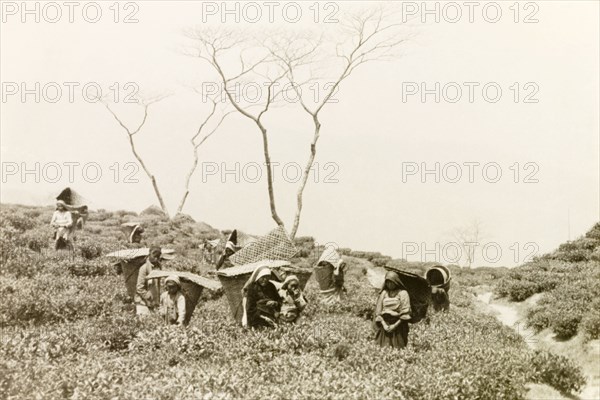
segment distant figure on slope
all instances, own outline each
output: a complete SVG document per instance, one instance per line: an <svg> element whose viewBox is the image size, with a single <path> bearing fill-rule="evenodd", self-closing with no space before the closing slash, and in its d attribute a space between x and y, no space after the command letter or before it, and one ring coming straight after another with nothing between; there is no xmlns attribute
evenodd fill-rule
<svg viewBox="0 0 600 400"><path fill-rule="evenodd" d="M279 319L284 322L294 322L299 318L300 314L304 309L306 307L307 301L299 287L299 280L296 275L288 275L285 279L283 284L279 292L280 297L283 299Z"/></svg>
<svg viewBox="0 0 600 400"><path fill-rule="evenodd" d="M434 311L448 311L450 306L449 294L448 293L450 286L450 282L451 278L450 271L446 266L438 265L433 267L426 272L425 277L431 286L432 300Z"/></svg>
<svg viewBox="0 0 600 400"><path fill-rule="evenodd" d="M216 270L218 270L222 268L228 268L233 266L233 264L229 259L230 256L234 254L236 250L235 249L234 245L232 242L228 241L225 246L225 248L224 252L219 259L216 265Z"/></svg>
<svg viewBox="0 0 600 400"><path fill-rule="evenodd" d="M275 327L281 308L282 300L275 285L271 281L273 277L271 270L266 266L256 268L242 289L243 299L244 314L242 318L242 325L252 327Z"/></svg>
<svg viewBox="0 0 600 400"><path fill-rule="evenodd" d="M128 243L137 243L137 244L141 243L142 237L143 232L144 234L144 228L139 223L135 222L129 222L121 224L121 231L126 235Z"/></svg>
<svg viewBox="0 0 600 400"><path fill-rule="evenodd" d="M408 340L409 327L408 322L411 318L411 308L409 295L404 286L399 275L396 272L388 271L385 276L384 285L377 300L374 316L373 324L373 328L376 332L375 342L382 347L402 348L406 347Z"/></svg>
<svg viewBox="0 0 600 400"><path fill-rule="evenodd" d="M215 255L217 247L220 243L220 239L216 239L212 240L204 239L203 246L202 244L203 253L203 257L204 261L211 265L215 265Z"/></svg>
<svg viewBox="0 0 600 400"><path fill-rule="evenodd" d="M226 243L225 248L223 253L219 259L216 265L216 269L218 270L222 268L228 268L234 265L228 258L235 253L241 248L237 246L237 230L235 229L230 233Z"/></svg>
<svg viewBox="0 0 600 400"><path fill-rule="evenodd" d="M72 244L70 240L71 236L71 229L73 225L72 215L67 209L66 203L62 200L58 200L56 204L56 210L53 214L50 224L52 227L57 228L55 235L55 248L56 250L67 247L72 250L73 248Z"/></svg>
<svg viewBox="0 0 600 400"><path fill-rule="evenodd" d="M160 296L160 314L164 319L167 324L174 324L183 327L186 314L186 301L181 289L181 283L179 277L175 276L168 276L165 281L166 291Z"/></svg>
<svg viewBox="0 0 600 400"><path fill-rule="evenodd" d="M65 209L71 213L72 225L69 229L69 234L71 241L76 241L76 229L83 229L88 217L88 206L80 204L84 201L83 197L67 186L56 198L57 201L62 201Z"/></svg>
<svg viewBox="0 0 600 400"><path fill-rule="evenodd" d="M321 302L327 304L331 304L341 301L342 293L346 292L344 285L344 277L346 270L346 264L341 257L333 247L327 247L323 252L315 268L315 272L316 278L319 284L321 297Z"/></svg>
<svg viewBox="0 0 600 400"><path fill-rule="evenodd" d="M149 249L149 254L144 264L139 268L138 273L136 289L134 300L136 307L136 315L147 315L159 305L159 295L158 282L154 280L147 281L146 278L153 269L161 269L161 263L160 259L162 254L161 247L154 246Z"/></svg>
<svg viewBox="0 0 600 400"><path fill-rule="evenodd" d="M88 213L88 208L85 204L81 206L77 207L72 207L78 215L76 220L75 225L77 229L83 229L87 220L89 214Z"/></svg>

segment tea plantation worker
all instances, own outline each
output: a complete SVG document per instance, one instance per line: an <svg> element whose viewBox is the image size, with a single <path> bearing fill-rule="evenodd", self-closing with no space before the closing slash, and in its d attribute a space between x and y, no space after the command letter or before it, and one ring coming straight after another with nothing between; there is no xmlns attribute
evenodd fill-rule
<svg viewBox="0 0 600 400"><path fill-rule="evenodd" d="M447 311L450 306L449 296L448 292L450 288L451 275L450 270L446 267L441 265L437 265L426 271L425 277L430 285L431 287L432 301L433 307L435 311Z"/></svg>
<svg viewBox="0 0 600 400"><path fill-rule="evenodd" d="M411 311L409 295L401 281L400 277L396 272L388 271L385 276L384 284L377 301L374 315L373 328L376 332L375 342L382 347L403 348L407 345L409 329L408 322L411 317Z"/></svg>
<svg viewBox="0 0 600 400"><path fill-rule="evenodd" d="M279 317L280 321L289 322L295 322L298 318L308 302L299 287L299 279L294 275L288 275L285 279L283 284L279 292L280 296L283 300Z"/></svg>
<svg viewBox="0 0 600 400"><path fill-rule="evenodd" d="M86 222L89 214L87 205L84 205L77 208L77 212L78 216L76 220L75 224L78 229L83 229Z"/></svg>
<svg viewBox="0 0 600 400"><path fill-rule="evenodd" d="M214 265L217 261L216 258L216 254L217 248L220 242L219 238L211 240L207 240L205 246L204 246L207 252L205 258L209 263Z"/></svg>
<svg viewBox="0 0 600 400"><path fill-rule="evenodd" d="M320 288L320 302L327 304L331 304L341 301L342 293L346 292L344 285L344 278L346 270L346 264L337 251L332 247L327 247L323 252L317 263L314 271Z"/></svg>
<svg viewBox="0 0 600 400"><path fill-rule="evenodd" d="M57 228L55 235L55 248L58 249L60 245L59 242L62 240L68 244L70 239L71 229L73 222L71 213L67 209L66 203L62 200L58 200L56 204L56 210L53 214L50 224L52 227Z"/></svg>
<svg viewBox="0 0 600 400"><path fill-rule="evenodd" d="M149 249L149 254L144 264L139 268L138 273L136 289L134 300L136 307L136 315L146 315L148 314L157 307L159 301L158 282L155 280L146 281L146 278L154 268L160 269L161 265L160 260L162 252L160 247L154 246Z"/></svg>
<svg viewBox="0 0 600 400"><path fill-rule="evenodd" d="M233 266L233 263L228 258L236 252L235 245L230 241L229 240L226 244L224 253L221 256L218 261L216 265L216 269L218 270L222 268L228 268Z"/></svg>
<svg viewBox="0 0 600 400"><path fill-rule="evenodd" d="M168 276L165 281L166 291L160 295L160 314L164 319L167 324L175 324L179 326L183 326L186 313L186 303L185 298L181 290L181 283L179 277L175 276Z"/></svg>
<svg viewBox="0 0 600 400"><path fill-rule="evenodd" d="M244 298L243 300L244 314L242 318L242 325L252 327L274 327L280 312L282 300L275 285L269 280L273 277L272 272L267 265L256 269L246 283L242 291Z"/></svg>
<svg viewBox="0 0 600 400"><path fill-rule="evenodd" d="M449 296L446 290L442 287L432 287L431 292L432 290L432 299L433 307L435 311L448 311L450 306Z"/></svg>

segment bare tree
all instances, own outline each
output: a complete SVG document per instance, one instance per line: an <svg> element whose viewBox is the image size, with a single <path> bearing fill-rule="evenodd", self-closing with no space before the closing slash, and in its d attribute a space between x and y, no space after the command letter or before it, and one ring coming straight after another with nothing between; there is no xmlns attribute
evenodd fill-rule
<svg viewBox="0 0 600 400"><path fill-rule="evenodd" d="M166 96L162 96L147 100L140 100L140 103L143 108L144 115L142 120L138 127L134 129L127 126L119 116L110 107L108 103L102 99L99 100L111 114L123 129L127 135L131 150L134 156L150 180L162 210L169 218L169 213L158 186L156 178L150 171L136 149L134 140L134 136L138 134L147 121L148 113L148 109L150 105L163 99Z"/></svg>
<svg viewBox="0 0 600 400"><path fill-rule="evenodd" d="M212 105L211 111L200 124L196 133L191 137L190 141L193 152L193 162L186 176L185 185L185 190L177 210L177 213L181 213L185 204L187 198L189 194L189 187L191 179L197 167L199 161L198 150L201 145L214 134L221 125L224 120L232 111L223 114L217 121L214 127L207 133L201 137L201 135L211 120L215 116L217 108L217 101L212 98L210 98Z"/></svg>
<svg viewBox="0 0 600 400"><path fill-rule="evenodd" d="M399 35L398 28L405 25L393 21L392 14L385 12L382 7L359 15L350 15L342 27L342 41L323 42L323 35L314 39L312 33L305 35L297 33L287 34L279 32L263 34L203 29L191 30L186 33L198 45L189 54L204 60L216 71L226 98L240 114L249 119L257 126L262 135L272 219L279 225L285 225L276 210L267 130L262 119L282 90L275 90L279 84L285 82L295 91L300 104L313 122L313 134L308 159L304 168L296 196L297 208L290 233L292 239L296 236L300 221L303 204L303 195L316 155L317 144L321 131L320 113L338 90L341 83L349 77L357 67L368 62L389 60L396 57L394 50L407 39L407 35ZM311 106L301 92L302 87L317 80L313 70L323 62L329 52L338 65L339 71L330 81L322 99ZM258 78L267 89L267 95L256 113L250 111L256 104L246 105L235 96L235 86L250 78ZM234 71L226 70L225 65L233 59L237 60L237 66ZM243 38L248 37L259 38L256 43ZM308 69L308 78L302 81L298 75L305 75ZM256 53L254 59L244 56L252 52Z"/></svg>
<svg viewBox="0 0 600 400"><path fill-rule="evenodd" d="M205 132L209 123L216 118L217 110L217 102L211 98L212 106L210 113L202 120L195 134L191 137L190 141L192 149L193 159L192 164L186 175L184 191L176 213L181 213L190 192L190 183L199 161L198 151L200 146L206 142L218 129L224 120L231 112L223 113L211 130L206 133ZM135 129L128 127L104 99L99 99L102 103L124 130L128 137L131 150L133 154L146 174L150 179L161 208L165 215L170 218L170 214L159 189L156 177L152 174L140 155L135 146L134 136L138 134L147 121L149 106L161 100L167 96L163 96L147 100L138 100L144 111L144 115L140 124Z"/></svg>
<svg viewBox="0 0 600 400"><path fill-rule="evenodd" d="M398 29L404 25L393 21L392 14L386 13L382 7L361 15L349 15L343 27L343 34L346 38L334 45L336 59L340 61L339 72L328 83L328 87L321 101L316 101L312 107L308 105L305 97L303 97L301 88L313 79L302 82L297 80L296 71L305 66L311 67L308 57L313 54L320 42L316 44L309 42L299 50L290 42L271 50L271 54L284 63L288 72L288 77L303 109L311 118L313 125L313 136L310 146L309 154L297 192L297 208L290 234L291 238L295 237L299 226L303 202L303 193L316 156L317 143L320 136L322 124L320 118L320 113L336 92L343 81L347 79L357 67L368 62L389 60L397 56L393 51L407 40L408 35L399 35Z"/></svg>
<svg viewBox="0 0 600 400"><path fill-rule="evenodd" d="M260 132L263 144L263 152L267 174L267 186L269 197L271 216L278 225L283 226L284 224L277 212L272 173L272 165L269 148L268 131L262 119L273 105L276 99L282 92L278 87L281 81L287 74L287 70L263 46L248 39L251 35L244 33L221 30L198 29L188 31L186 36L195 41L197 45L194 50L188 54L199 58L207 62L215 71L222 86L221 88L225 95L236 111L254 123ZM251 76L256 84L259 80L262 84L257 86L266 88L266 95L261 101L251 105L235 93L236 88ZM237 71L233 72L228 71L225 67L227 60L233 58L237 59ZM254 57L246 55L255 53ZM253 112L254 107L259 110Z"/></svg>
<svg viewBox="0 0 600 400"><path fill-rule="evenodd" d="M474 220L465 226L454 228L451 233L453 238L461 248L465 259L466 266L470 269L475 262L476 256L476 248L480 245L483 238L483 234L482 223L478 220Z"/></svg>

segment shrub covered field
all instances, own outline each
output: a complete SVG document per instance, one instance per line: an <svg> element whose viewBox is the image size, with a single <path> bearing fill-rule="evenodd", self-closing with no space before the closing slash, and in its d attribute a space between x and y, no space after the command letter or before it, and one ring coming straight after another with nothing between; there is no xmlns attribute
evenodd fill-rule
<svg viewBox="0 0 600 400"><path fill-rule="evenodd" d="M527 315L527 323L538 332L549 327L560 339L568 339L580 332L588 339L600 339L600 284L600 223L597 223L585 236L561 245L556 251L510 271L501 279L496 287L496 293L513 301L522 301L537 293L544 293L539 302Z"/></svg>
<svg viewBox="0 0 600 400"><path fill-rule="evenodd" d="M175 248L179 254L163 268L187 270L210 277L209 267L201 265L198 246L204 238L216 238L222 233L184 217L169 221L150 213L138 217L126 212L100 212L91 214L85 230L79 234L74 255L49 249L51 232L47 226L52 209L3 206L0 239L2 266L0 273L0 320L2 327L0 354L0 398L145 399L313 398L318 399L525 399L527 382L546 383L565 393L576 393L584 383L581 371L565 358L530 350L518 335L492 318L475 310L471 288L479 279L486 282L505 271L457 273L451 289L452 308L448 313L432 315L411 327L408 347L401 351L382 350L374 345L370 321L377 291L368 284L364 260L377 265L395 261L377 254L355 252L348 259L350 270L346 281L350 298L344 304L328 307L317 306L317 283L311 279L306 289L309 305L301 322L271 330L243 330L234 323L222 293L204 293L188 328L167 327L153 317L136 321L121 278L101 255L125 246L124 237L118 231L119 224L135 217L145 221L150 242ZM314 240L298 238L301 258L293 260L295 264L310 265L314 260ZM406 269L419 272L423 266L406 265Z"/></svg>

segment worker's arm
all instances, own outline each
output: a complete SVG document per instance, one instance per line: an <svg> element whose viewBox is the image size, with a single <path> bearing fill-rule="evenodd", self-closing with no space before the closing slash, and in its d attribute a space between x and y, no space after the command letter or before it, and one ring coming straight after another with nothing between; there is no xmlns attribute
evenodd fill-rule
<svg viewBox="0 0 600 400"><path fill-rule="evenodd" d="M150 304L152 300L152 293L147 289L147 285L146 278L149 273L146 262L145 264L141 266L138 272L138 276L136 288L136 293L143 299L146 304Z"/></svg>
<svg viewBox="0 0 600 400"><path fill-rule="evenodd" d="M410 298L408 292L404 290L401 290L399 296L400 296L401 304L400 315L400 319L405 320L410 320L411 318L411 311Z"/></svg>

